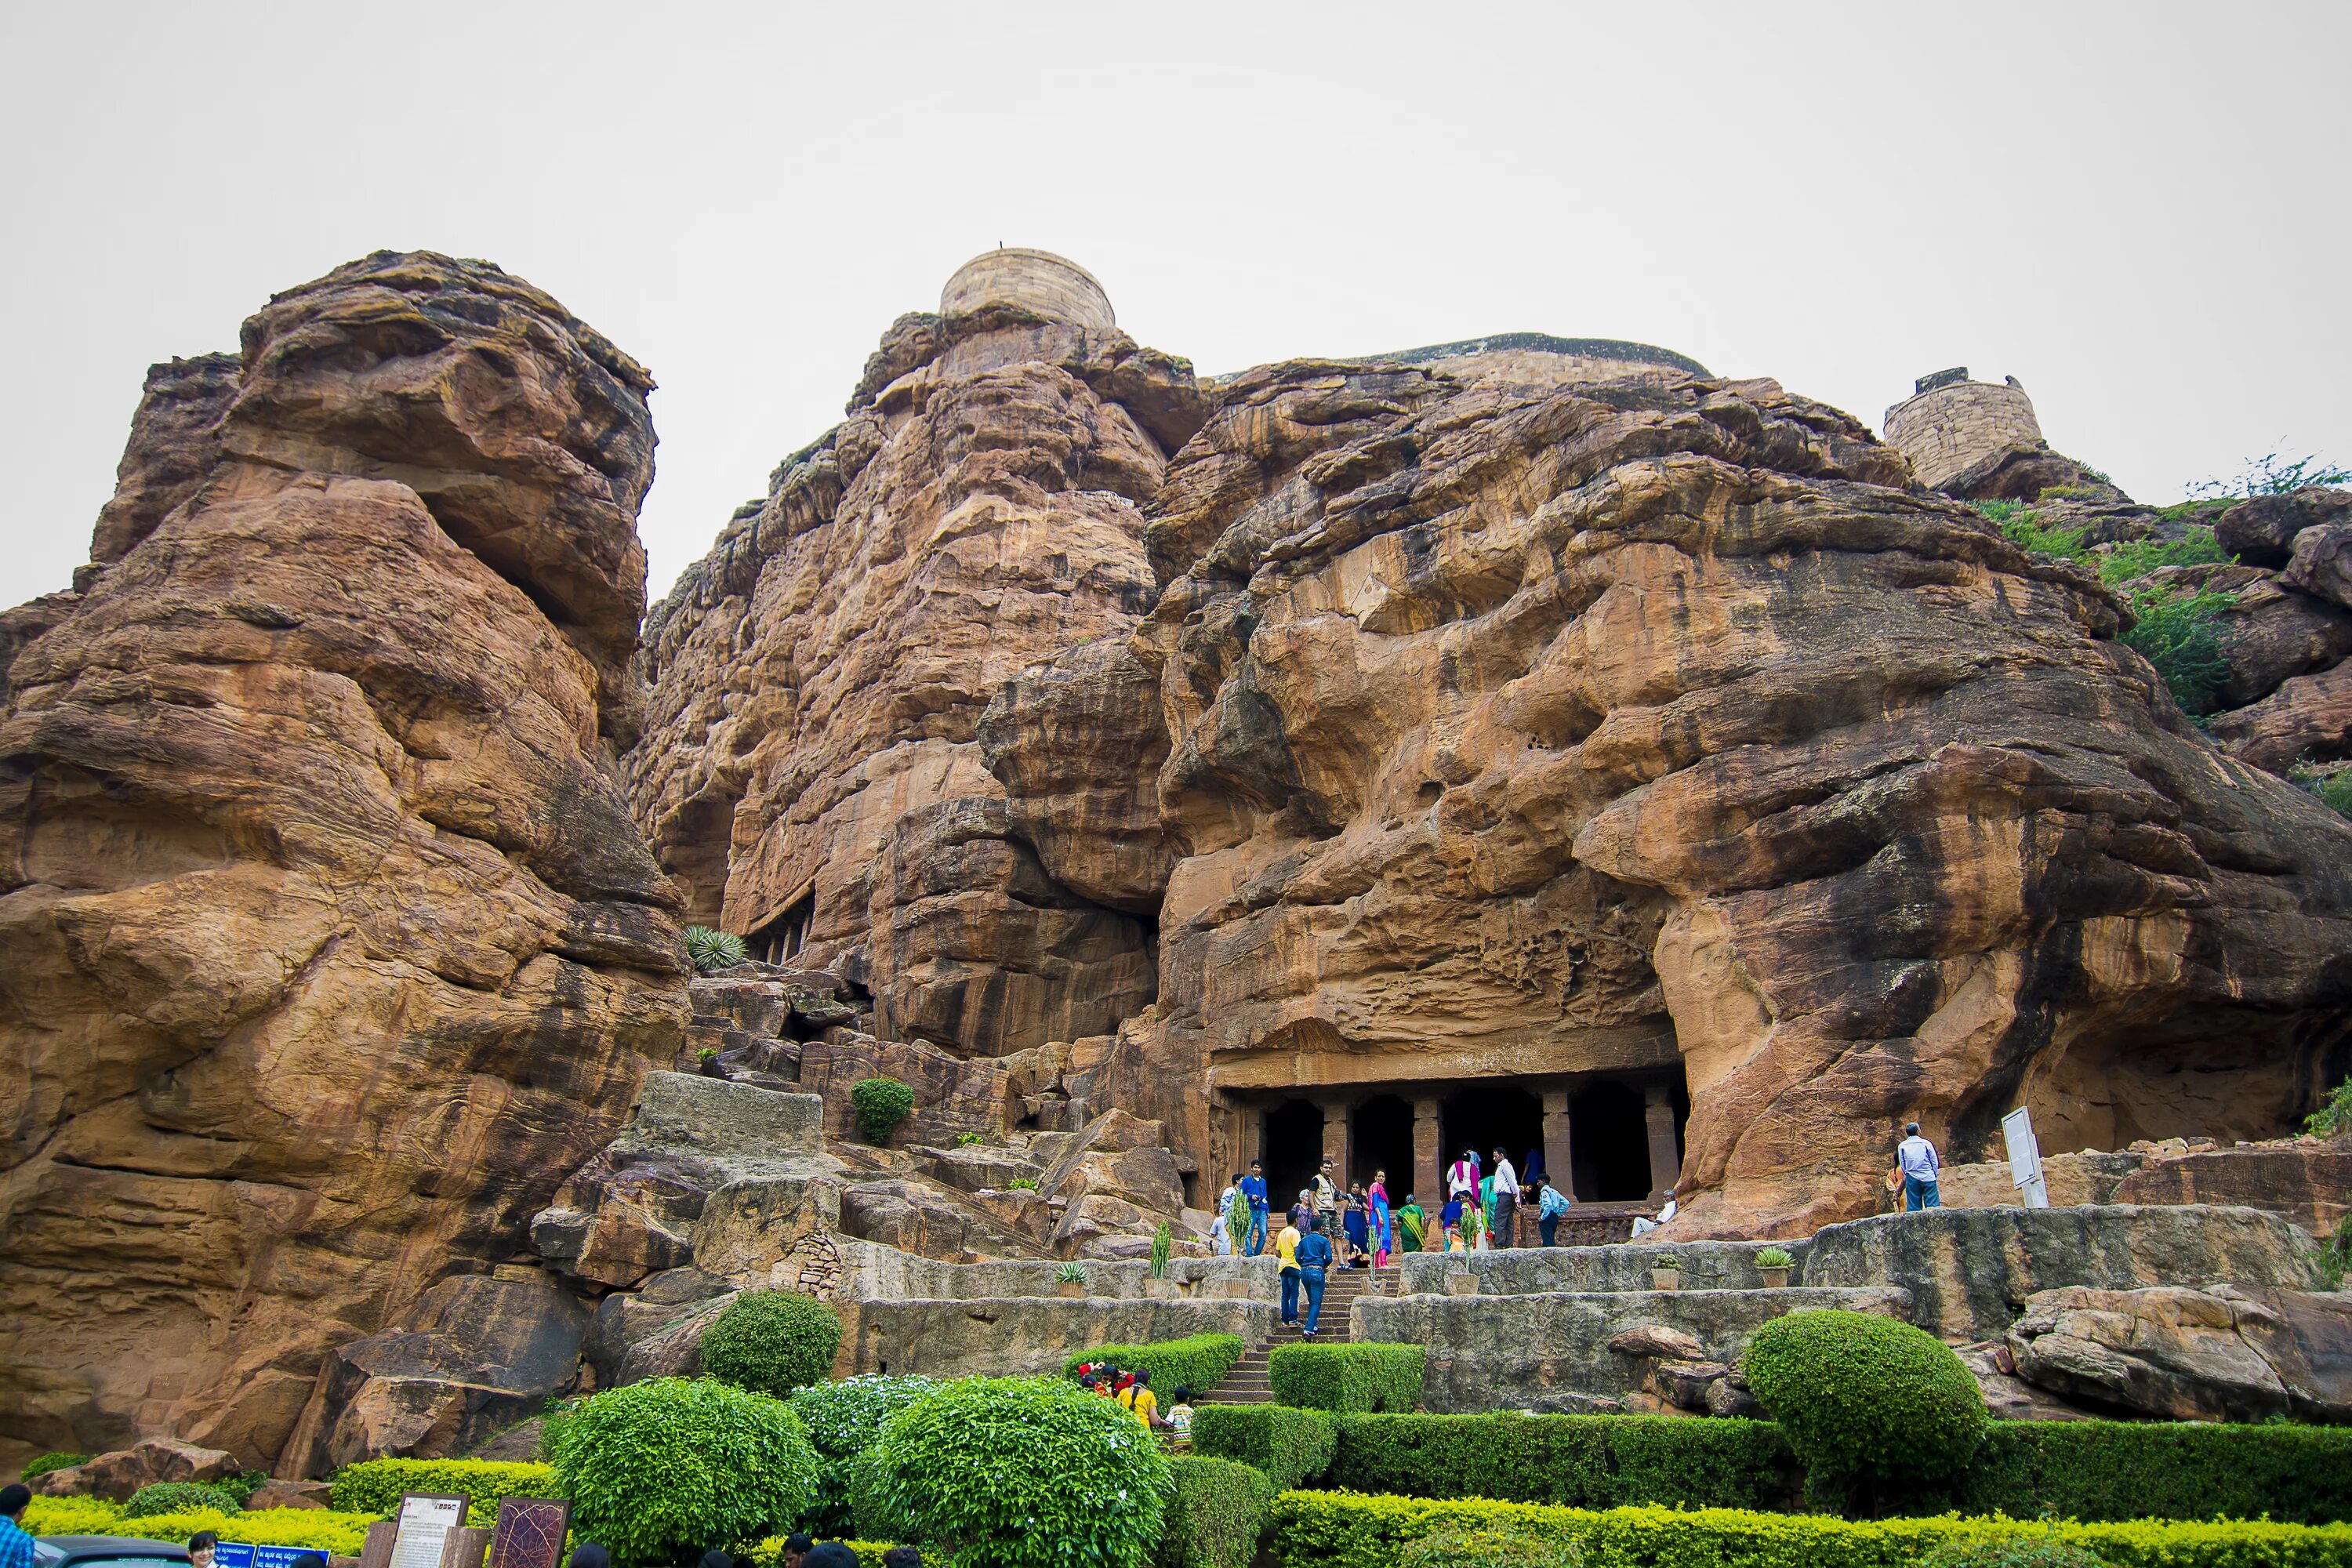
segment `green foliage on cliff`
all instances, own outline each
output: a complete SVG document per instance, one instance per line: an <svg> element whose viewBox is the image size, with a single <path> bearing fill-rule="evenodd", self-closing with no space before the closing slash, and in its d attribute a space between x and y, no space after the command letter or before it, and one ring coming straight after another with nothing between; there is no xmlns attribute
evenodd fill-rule
<svg viewBox="0 0 2352 1568"><path fill-rule="evenodd" d="M747 952L743 939L738 935L696 924L686 929L685 937L689 958L698 973L708 973L730 967L745 960Z"/></svg>
<svg viewBox="0 0 2352 1568"><path fill-rule="evenodd" d="M873 1077L857 1081L851 1091L851 1103L863 1138L871 1144L885 1144L892 1133L912 1110L914 1100L913 1089L901 1080L887 1077Z"/></svg>

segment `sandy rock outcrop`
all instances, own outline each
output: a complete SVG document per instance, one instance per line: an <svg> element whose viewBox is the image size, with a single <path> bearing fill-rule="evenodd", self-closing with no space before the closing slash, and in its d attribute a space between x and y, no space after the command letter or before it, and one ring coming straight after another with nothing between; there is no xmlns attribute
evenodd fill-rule
<svg viewBox="0 0 2352 1568"><path fill-rule="evenodd" d="M383 252L277 298L245 325L242 353L157 369L75 603L15 652L0 727L0 1425L45 1446L100 1447L140 1432L173 1431L258 1467L278 1459L332 1350L387 1328L449 1276L484 1272L512 1251L559 1180L615 1131L643 1073L676 1051L687 992L673 891L635 832L615 779L614 750L635 728L621 682L642 603L644 558L634 530L654 447L644 370L543 293L487 264Z"/></svg>
<svg viewBox="0 0 2352 1568"><path fill-rule="evenodd" d="M904 317L883 340L841 426L779 468L765 499L743 510L647 621L644 670L654 686L654 725L628 762L643 823L701 917L752 935L756 957L788 950L842 976L882 1041L922 1039L961 1055L1003 1054L1109 1031L1152 999L1155 855L1111 842L1132 815L1133 779L1120 783L1076 677L1023 701L1063 715L994 757L1012 781L1073 805L1066 832L1036 834L1037 813L1014 807L980 736L991 702L1028 667L1128 632L1152 602L1140 508L1203 411L1189 366L1105 328L996 304L960 315Z"/></svg>
<svg viewBox="0 0 2352 1568"><path fill-rule="evenodd" d="M1690 1093L1678 1234L1793 1234L1876 1207L1886 1144L1907 1114L1968 1159L2021 1098L2051 1142L2276 1133L2345 1063L2343 952L2352 936L2352 826L2273 776L2216 753L2118 635L2119 601L2074 567L2029 558L1969 507L1911 489L1906 464L1844 416L1765 382L1649 381L1514 395L1405 367L1301 363L1239 375L1168 473L1147 540L1166 587L1131 647L1160 681L1170 736L1161 812L1187 844L1160 914L1161 989L1119 1104L1170 1123L1188 1151L1211 1146L1200 1078L1234 1092L1325 1082L1682 1068Z"/></svg>
<svg viewBox="0 0 2352 1568"><path fill-rule="evenodd" d="M2096 1409L2158 1419L2251 1422L2288 1415L2302 1421L2352 1423L2352 1296L2219 1285L2202 1290L2168 1286L2132 1290L2061 1289L2035 1293L2006 1337L2017 1376L2023 1382Z"/></svg>
<svg viewBox="0 0 2352 1568"><path fill-rule="evenodd" d="M241 1468L232 1453L165 1437L149 1437L121 1449L94 1456L84 1463L47 1472L28 1484L36 1494L50 1496L91 1496L124 1502L144 1486L164 1483L214 1482L235 1477Z"/></svg>
<svg viewBox="0 0 2352 1568"><path fill-rule="evenodd" d="M2331 1235L2352 1205L2352 1140L2304 1137L2220 1146L2210 1139L2143 1141L2119 1152L2084 1151L2044 1157L2043 1171L2050 1202L2058 1208L2082 1205L2225 1205L2264 1209L2318 1237ZM2005 1159L1979 1164L1946 1166L1938 1186L1946 1208L2016 1206L2020 1200Z"/></svg>

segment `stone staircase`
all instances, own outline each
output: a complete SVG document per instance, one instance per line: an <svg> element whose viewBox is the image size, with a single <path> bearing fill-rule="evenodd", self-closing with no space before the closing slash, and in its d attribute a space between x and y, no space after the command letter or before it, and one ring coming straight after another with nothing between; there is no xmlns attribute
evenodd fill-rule
<svg viewBox="0 0 2352 1568"><path fill-rule="evenodd" d="M1397 1270L1394 1267L1380 1269L1336 1268L1328 1274L1315 1343L1346 1343L1351 1339L1350 1310L1356 1300L1366 1296L1388 1296L1395 1293ZM1278 1323L1273 1337L1264 1344L1247 1350L1215 1386L1196 1397L1196 1403L1273 1403L1270 1378L1270 1351L1278 1345L1306 1342L1299 1329Z"/></svg>

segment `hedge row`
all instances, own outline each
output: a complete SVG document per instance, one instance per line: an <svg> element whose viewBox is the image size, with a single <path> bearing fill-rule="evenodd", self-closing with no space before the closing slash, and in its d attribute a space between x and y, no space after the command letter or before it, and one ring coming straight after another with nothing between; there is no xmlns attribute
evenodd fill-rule
<svg viewBox="0 0 2352 1568"><path fill-rule="evenodd" d="M495 1526L499 1501L508 1497L552 1498L560 1496L554 1467L541 1463L451 1459L435 1460L384 1458L347 1465L332 1478L331 1503L336 1510L388 1516L396 1510L403 1492L464 1495L469 1500L467 1523L477 1526Z"/></svg>
<svg viewBox="0 0 2352 1568"><path fill-rule="evenodd" d="M1275 1347L1269 1357L1269 1379L1276 1404L1339 1412L1412 1412L1420 1402L1426 1347L1415 1344L1352 1343L1324 1345L1290 1344Z"/></svg>
<svg viewBox="0 0 2352 1568"><path fill-rule="evenodd" d="M1951 1516L1853 1521L1817 1515L1639 1507L1600 1511L1500 1501L1415 1500L1344 1492L1288 1491L1277 1495L1269 1510L1269 1544L1284 1568L1391 1568L1406 1545L1439 1531L1502 1527L1577 1545L1588 1560L1617 1568L1911 1568L1926 1552L1948 1542L2045 1535L2088 1549L2117 1568L2352 1568L2352 1527L2234 1521L2049 1524Z"/></svg>
<svg viewBox="0 0 2352 1568"><path fill-rule="evenodd" d="M1174 1389L1184 1385L1198 1394L1221 1381L1246 1349L1241 1337L1228 1333L1203 1333L1145 1345L1102 1345L1074 1354L1065 1363L1063 1375L1075 1380L1081 1364L1108 1362L1128 1371L1149 1370L1151 1384L1163 1407L1171 1403Z"/></svg>
<svg viewBox="0 0 2352 1568"><path fill-rule="evenodd" d="M2310 1524L2352 1520L2352 1426L2086 1421L2083 1422L1997 1422L1987 1433L1949 1502L1962 1512L2002 1511L2018 1518L2048 1515L2083 1520L2261 1518Z"/></svg>
<svg viewBox="0 0 2352 1568"><path fill-rule="evenodd" d="M214 1530L225 1541L312 1549L332 1555L356 1556L361 1552L373 1515L314 1509L288 1508L231 1513L202 1509L126 1521L118 1505L87 1498L35 1498L27 1508L22 1527L34 1535L102 1534L183 1543L200 1531Z"/></svg>
<svg viewBox="0 0 2352 1568"><path fill-rule="evenodd" d="M1250 1568L1276 1489L1264 1472L1249 1465L1205 1457L1177 1457L1172 1462L1172 1489L1163 1523L1161 1539L1152 1557L1153 1568Z"/></svg>
<svg viewBox="0 0 2352 1568"><path fill-rule="evenodd" d="M1195 1410L1191 1437L1196 1456L1242 1462L1267 1474L1277 1491L1321 1481L1333 1461L1339 1418L1324 1411L1261 1404L1202 1405Z"/></svg>
<svg viewBox="0 0 2352 1568"><path fill-rule="evenodd" d="M1718 1508L1776 1510L1794 1504L1801 1476L1778 1427L1760 1421L1636 1415L1532 1415L1499 1413L1486 1415L1364 1415L1339 1418L1336 1448L1323 1484L1339 1489L1423 1498L1477 1498L1600 1509L1654 1502Z"/></svg>

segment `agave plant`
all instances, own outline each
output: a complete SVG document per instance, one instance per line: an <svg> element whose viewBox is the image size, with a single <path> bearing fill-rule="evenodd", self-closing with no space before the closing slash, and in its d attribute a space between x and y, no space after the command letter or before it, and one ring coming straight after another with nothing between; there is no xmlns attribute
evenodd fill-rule
<svg viewBox="0 0 2352 1568"><path fill-rule="evenodd" d="M688 956L698 973L709 973L745 962L747 952L743 939L738 935L704 926L695 925L687 928L685 935Z"/></svg>
<svg viewBox="0 0 2352 1568"><path fill-rule="evenodd" d="M1083 1263L1076 1261L1065 1261L1056 1268L1055 1276L1056 1282L1084 1284L1087 1279L1087 1270Z"/></svg>

